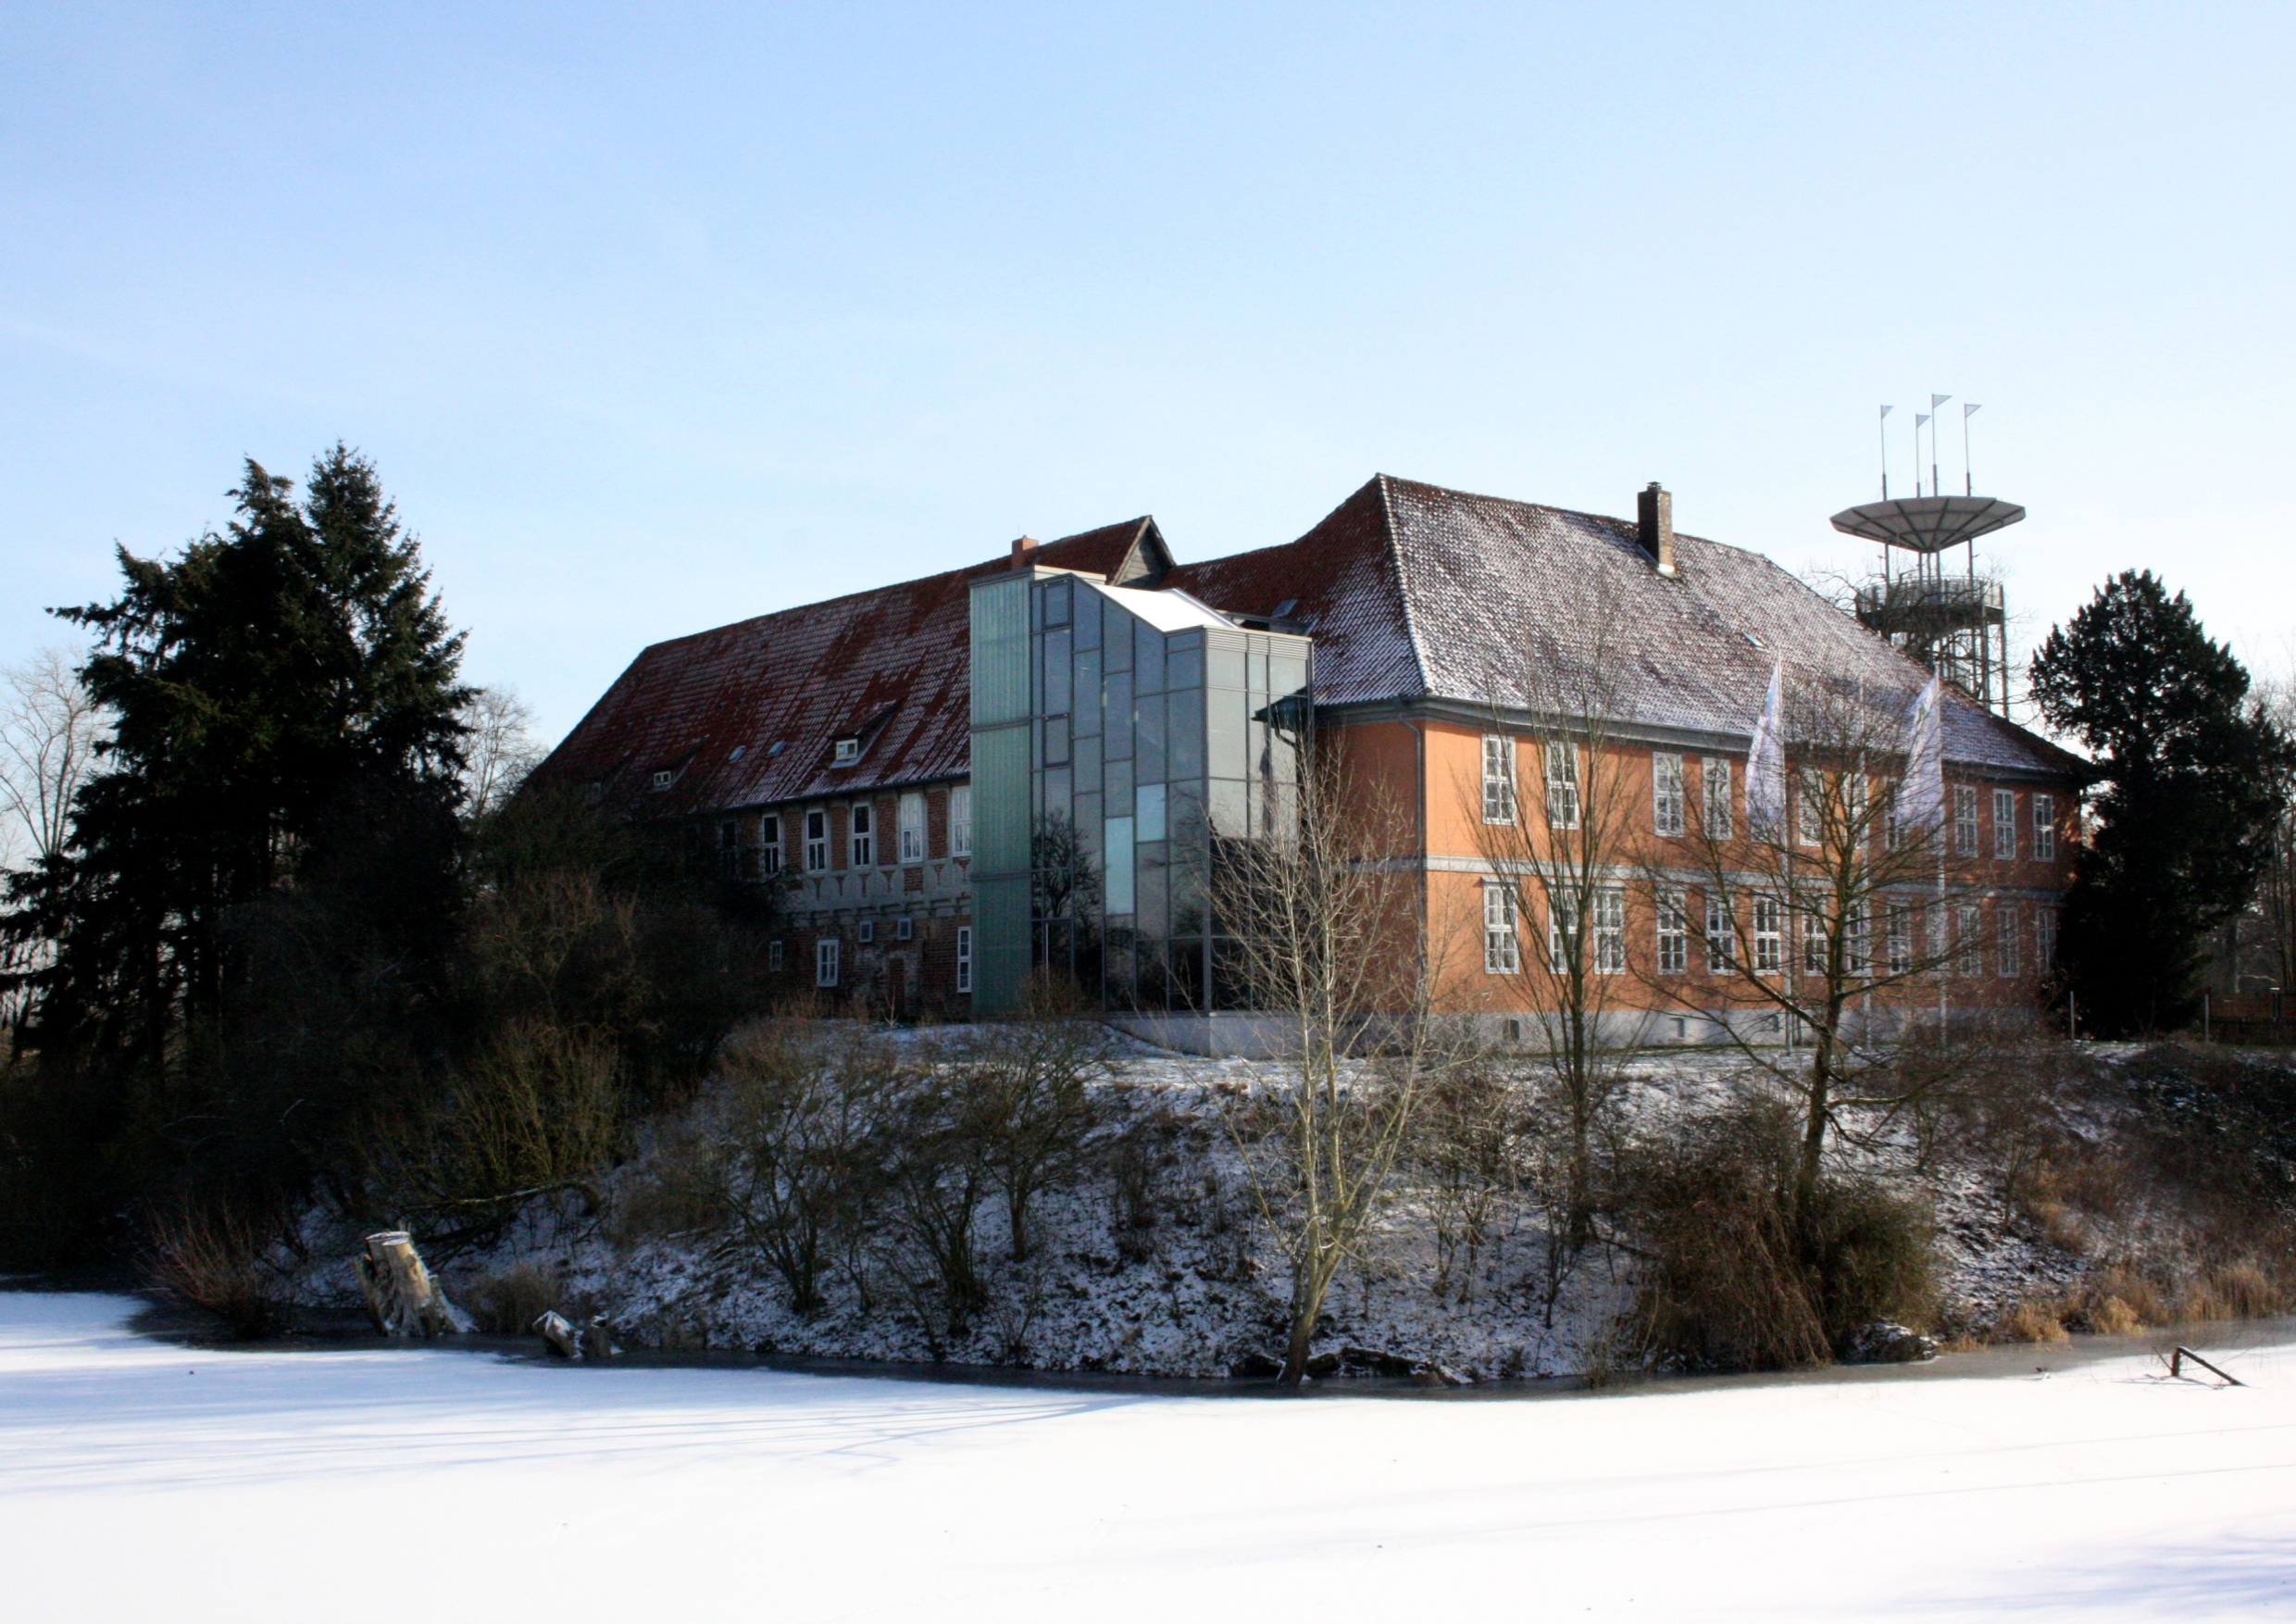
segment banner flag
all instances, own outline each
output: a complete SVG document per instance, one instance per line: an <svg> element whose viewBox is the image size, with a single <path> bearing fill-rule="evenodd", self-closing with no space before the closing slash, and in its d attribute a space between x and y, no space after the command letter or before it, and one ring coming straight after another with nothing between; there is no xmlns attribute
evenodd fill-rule
<svg viewBox="0 0 2296 1624"><path fill-rule="evenodd" d="M1775 664L1763 710L1756 723L1750 746L1746 791L1747 817L1758 838L1776 835L1784 826L1786 793L1781 716L1782 659Z"/></svg>
<svg viewBox="0 0 2296 1624"><path fill-rule="evenodd" d="M1917 694L1908 717L1905 733L1906 769L1897 793L1901 826L1909 831L1934 830L1942 823L1944 808L1941 725L1941 681L1935 677Z"/></svg>

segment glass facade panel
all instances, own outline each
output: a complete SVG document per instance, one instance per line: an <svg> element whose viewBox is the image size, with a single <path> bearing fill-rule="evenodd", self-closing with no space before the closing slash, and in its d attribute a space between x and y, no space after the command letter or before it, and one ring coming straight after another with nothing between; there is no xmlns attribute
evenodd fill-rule
<svg viewBox="0 0 2296 1624"><path fill-rule="evenodd" d="M1086 996L1110 1007L1203 1007L1225 995L1206 885L1219 841L1262 837L1295 820L1300 739L1312 723L1312 649L1305 639L1202 627L1169 634L1133 616L1087 577L1013 575L976 586L975 845L977 1008L984 1015L1006 1010L1031 965L1073 977ZM1011 706L1016 674L1023 706Z"/></svg>
<svg viewBox="0 0 2296 1624"><path fill-rule="evenodd" d="M1139 781L1162 781L1166 777L1165 725L1167 713L1166 696L1161 693L1141 695L1135 702L1136 729L1134 742L1135 779Z"/></svg>
<svg viewBox="0 0 2296 1624"><path fill-rule="evenodd" d="M1142 693L1162 692L1165 687L1165 634L1144 621L1136 621L1133 667L1136 691Z"/></svg>
<svg viewBox="0 0 2296 1624"><path fill-rule="evenodd" d="M1120 817L1104 819L1104 911L1111 917L1132 915L1136 906L1136 859L1133 818Z"/></svg>
<svg viewBox="0 0 2296 1624"><path fill-rule="evenodd" d="M1104 686L1105 696L1103 733L1105 756L1112 759L1130 757L1133 752L1132 730L1133 707L1130 672L1110 671L1104 679Z"/></svg>

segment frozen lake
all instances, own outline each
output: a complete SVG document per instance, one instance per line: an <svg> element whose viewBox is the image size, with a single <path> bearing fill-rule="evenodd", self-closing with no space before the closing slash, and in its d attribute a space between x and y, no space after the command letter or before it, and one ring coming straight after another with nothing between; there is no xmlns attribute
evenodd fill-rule
<svg viewBox="0 0 2296 1624"><path fill-rule="evenodd" d="M129 1333L131 1299L0 1293L0 1611L19 1620L559 1618L1206 1620L1337 1618L1414 1623L1444 1618L1827 1618L2250 1617L2296 1612L2296 1346L2254 1346L2224 1361L2252 1387L2218 1390L2165 1380L2155 1360L2128 1357L2022 1377L1749 1385L1522 1403L1407 1403L1328 1393L1304 1403L996 1388L733 1369L563 1368L439 1351L236 1352L184 1349Z"/></svg>

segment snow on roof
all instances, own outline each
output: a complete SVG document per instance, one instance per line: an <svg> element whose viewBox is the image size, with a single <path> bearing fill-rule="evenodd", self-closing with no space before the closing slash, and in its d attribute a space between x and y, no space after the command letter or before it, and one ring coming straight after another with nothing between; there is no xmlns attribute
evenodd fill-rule
<svg viewBox="0 0 2296 1624"><path fill-rule="evenodd" d="M1090 582L1096 590L1135 617L1166 633L1199 628L1232 628L1235 622L1180 590L1144 590Z"/></svg>

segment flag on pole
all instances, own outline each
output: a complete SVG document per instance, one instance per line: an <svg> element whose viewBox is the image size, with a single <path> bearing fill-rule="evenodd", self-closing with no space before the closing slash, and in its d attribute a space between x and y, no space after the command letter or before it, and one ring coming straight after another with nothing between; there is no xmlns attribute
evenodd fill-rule
<svg viewBox="0 0 2296 1624"><path fill-rule="evenodd" d="M1930 397L1931 407L1933 412L1939 406L1951 401L1953 397L1946 394L1933 394Z"/></svg>
<svg viewBox="0 0 2296 1624"><path fill-rule="evenodd" d="M1757 838L1776 835L1784 826L1786 795L1781 717L1782 659L1774 665L1764 708L1755 725L1750 748L1746 789L1747 817Z"/></svg>
<svg viewBox="0 0 2296 1624"><path fill-rule="evenodd" d="M1941 726L1941 681L1934 676L1916 696L1908 717L1905 733L1906 768L1897 793L1900 825L1910 834L1936 829L1942 823L1944 807Z"/></svg>

